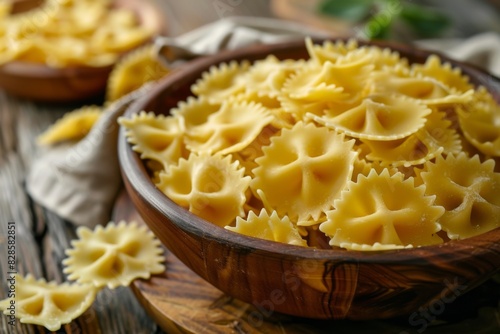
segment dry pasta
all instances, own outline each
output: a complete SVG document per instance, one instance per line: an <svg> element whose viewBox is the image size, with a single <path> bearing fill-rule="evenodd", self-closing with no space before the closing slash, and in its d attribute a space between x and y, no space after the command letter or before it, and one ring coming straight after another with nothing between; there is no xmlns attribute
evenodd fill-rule
<svg viewBox="0 0 500 334"><path fill-rule="evenodd" d="M250 179L239 166L238 161L232 162L230 156L199 154L191 153L187 160L181 159L177 165L173 164L164 172L159 175L160 181L157 185L159 189L175 202L197 215L217 225L225 226L231 223L237 216L244 216L243 207L246 201L246 191L249 185Z"/></svg>
<svg viewBox="0 0 500 334"><path fill-rule="evenodd" d="M296 226L291 221L289 217L285 216L280 218L275 210L269 215L264 208L262 210L258 216L253 212L249 213L246 219L238 217L236 218L236 227L226 226L226 229L246 235L257 237L263 239L301 246L307 246L306 241L302 239Z"/></svg>
<svg viewBox="0 0 500 334"><path fill-rule="evenodd" d="M122 54L139 46L151 38L155 32L153 28L144 23L139 22L137 17L131 10L123 8L116 8L111 0L46 0L42 5L32 10L19 14L10 14L10 8L3 5L0 11L0 65L12 61L19 61L39 63L58 68L81 65L99 67L113 65Z"/></svg>
<svg viewBox="0 0 500 334"><path fill-rule="evenodd" d="M450 239L461 239L474 236L485 232L500 226L500 197L497 192L500 187L500 173L494 173L495 162L490 159L481 163L478 155L469 158L463 152L455 156L451 154L445 158L441 156L437 157L434 163L427 162L421 176L426 186L426 194L436 196L436 204L443 206L447 210L439 221Z"/></svg>
<svg viewBox="0 0 500 334"><path fill-rule="evenodd" d="M403 173L397 173L391 176L388 170L384 169L379 175L374 169L366 176L360 175L356 182L350 182L340 198L335 203L335 209L327 212L328 220L320 225L320 230L331 237L330 245L346 248L352 248L351 245L372 245L374 250L379 249L374 245L379 244L396 248L406 247L416 245L429 245L441 243L442 239L436 234L441 228L438 221L444 212L444 207L434 204L434 196L424 196L425 186L415 187L413 178L404 179Z"/></svg>
<svg viewBox="0 0 500 334"><path fill-rule="evenodd" d="M98 226L93 231L85 227L78 228L77 232L79 239L71 241L72 248L66 250L67 259L63 260L64 267L64 273L68 274L68 279L75 280L83 285L89 283L97 287L107 286L112 289L121 286L127 286L136 278L148 279L151 274L157 274L165 271L163 252L160 242L144 226L140 227L135 223L126 223L122 221L117 224L110 222L106 227Z"/></svg>
<svg viewBox="0 0 500 334"><path fill-rule="evenodd" d="M147 82L158 80L170 72L163 66L159 60L155 56L153 46L151 43L132 52L119 61L113 68L108 80L106 95L107 95L107 101L114 101L127 94L139 88Z"/></svg>
<svg viewBox="0 0 500 334"><path fill-rule="evenodd" d="M280 60L272 55L253 63L232 61L211 67L191 88L194 95L171 110L168 116L156 116L162 122L167 118L183 120L184 132L180 136L187 154L176 161L154 161L154 178L158 188L175 202L211 222L234 232L275 241L325 248L322 236L329 241L328 247L339 247L354 251L380 251L426 246L477 235L499 227L500 205L486 184L496 187L500 176L495 170L494 158L500 157L500 105L484 87L474 87L460 70L432 55L422 64L410 64L396 52L374 46L358 46L356 41L327 42L315 46L310 39L306 39L308 60ZM205 172L215 164L214 176L226 169L221 185L208 195L203 189L211 183ZM461 183L454 173L468 173L476 177L473 191L464 186L458 191L449 184ZM142 141L129 132L129 139L137 146ZM134 125L121 121L130 130ZM234 189L225 189L229 181ZM222 200L230 204L223 207Z"/></svg>
<svg viewBox="0 0 500 334"><path fill-rule="evenodd" d="M64 283L59 285L54 282L47 282L43 279L36 280L33 276L29 274L25 277L18 275L15 276L16 292L15 302L16 308L16 312L15 316L20 319L21 323L40 325L45 327L51 331L56 331L60 329L61 325L69 323L82 314L90 307L94 300L98 289L94 286L90 284L74 284ZM3 310L5 315L11 314L8 308L11 304L11 297L0 301L0 310Z"/></svg>
<svg viewBox="0 0 500 334"><path fill-rule="evenodd" d="M79 140L86 136L88 132L92 129L93 125L98 121L102 114L101 108L96 106L86 106L67 113L60 119L41 134L37 139L38 144L43 145L50 145L64 141L74 141Z"/></svg>

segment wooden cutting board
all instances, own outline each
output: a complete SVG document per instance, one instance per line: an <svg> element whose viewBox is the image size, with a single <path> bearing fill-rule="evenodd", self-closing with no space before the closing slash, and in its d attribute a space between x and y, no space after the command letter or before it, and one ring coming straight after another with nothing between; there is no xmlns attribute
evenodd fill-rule
<svg viewBox="0 0 500 334"><path fill-rule="evenodd" d="M150 315L166 333L234 333L238 334L249 333L288 333L292 334L305 333L395 333L404 334L425 332L426 334L439 333L500 333L500 280L490 280L474 290L462 296L452 303L441 303L445 306L427 310L415 310L417 313L395 319L359 322L351 321L328 321L305 319L270 312L228 296L202 279L187 267L165 248L166 270L163 274L154 276L148 280L139 279L134 281L131 287L137 298ZM115 221L126 220L144 224L124 191L118 198L113 215Z"/></svg>

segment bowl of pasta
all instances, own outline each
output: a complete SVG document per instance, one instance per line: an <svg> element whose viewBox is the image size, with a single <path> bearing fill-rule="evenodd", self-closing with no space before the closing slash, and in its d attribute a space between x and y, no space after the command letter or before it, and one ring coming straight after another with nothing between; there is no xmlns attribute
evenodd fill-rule
<svg viewBox="0 0 500 334"><path fill-rule="evenodd" d="M483 283L500 269L500 176L497 163L500 152L500 80L468 65L405 45L347 40L319 41L309 39L281 44L261 45L198 59L161 80L152 92L132 105L120 120L119 155L124 184L138 212L163 244L191 269L226 294L257 306L256 316L264 317L275 312L320 319L374 319L407 315L446 297L447 302Z"/></svg>
<svg viewBox="0 0 500 334"><path fill-rule="evenodd" d="M114 65L120 57L151 40L154 36L164 31L164 20L158 9L149 1L125 0L85 1L33 0L23 0L0 3L0 88L13 95L38 101L55 102L79 101L104 95L108 77Z"/></svg>

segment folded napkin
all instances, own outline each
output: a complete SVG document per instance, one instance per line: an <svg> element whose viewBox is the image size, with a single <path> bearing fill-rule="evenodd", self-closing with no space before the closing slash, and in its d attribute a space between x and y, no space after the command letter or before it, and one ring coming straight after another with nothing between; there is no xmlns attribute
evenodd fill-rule
<svg viewBox="0 0 500 334"><path fill-rule="evenodd" d="M117 142L118 126L116 121L131 102L147 93L154 84L148 84L107 107L103 115L85 138L73 146L65 147L56 147L49 149L32 165L27 181L27 190L35 201L74 224L92 227L98 224L106 224L110 217L115 198L121 186L121 180L117 152ZM256 43L273 43L306 36L325 37L328 33L285 21L259 18L234 17L221 20L188 33L177 38L159 37L154 44L161 59L170 66L175 67L179 62L203 55L212 54L221 50L238 48ZM480 66L493 73L500 74L500 36L495 34L484 34L465 41L452 41L448 43L443 41L421 41L419 45L444 53L456 59L468 61L478 61Z"/></svg>

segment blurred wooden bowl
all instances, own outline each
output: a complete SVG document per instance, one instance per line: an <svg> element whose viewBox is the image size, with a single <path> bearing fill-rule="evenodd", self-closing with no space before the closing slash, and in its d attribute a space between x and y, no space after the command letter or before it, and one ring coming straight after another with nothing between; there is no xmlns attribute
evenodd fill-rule
<svg viewBox="0 0 500 334"><path fill-rule="evenodd" d="M14 61L0 66L0 88L13 95L37 101L50 102L63 102L80 101L99 96L104 94L108 78L114 65L101 67L79 66L74 66L62 68L53 68L43 64ZM165 22L160 10L151 1L131 0L114 0L114 7L130 9L135 12L142 25L150 28L158 34L166 32ZM29 10L41 4L42 0L18 0L14 2L13 12L17 13Z"/></svg>
<svg viewBox="0 0 500 334"><path fill-rule="evenodd" d="M191 269L226 294L255 305L260 311L256 318L278 312L309 318L362 320L408 315L434 303L448 303L486 280L500 270L500 228L472 238L419 248L379 252L367 252L305 248L262 240L236 234L203 220L175 204L156 188L149 177L144 164L126 141L122 128L119 138L119 157L125 186L138 212L163 244ZM308 57L303 41L272 45L260 45L198 59L163 79L152 92L131 106L126 113L125 118L144 110L164 114L191 95L190 86L212 65L233 60L258 60L272 53L280 59L298 59ZM472 67L443 57L454 65L459 66L474 84L483 84L495 94L500 93L500 80ZM430 53L402 45L373 43L378 45L391 47L412 62L422 63Z"/></svg>

